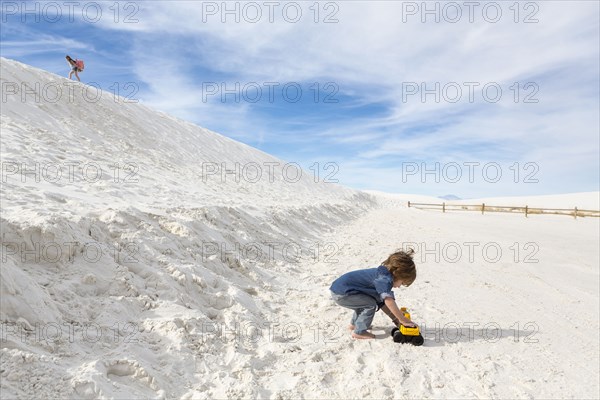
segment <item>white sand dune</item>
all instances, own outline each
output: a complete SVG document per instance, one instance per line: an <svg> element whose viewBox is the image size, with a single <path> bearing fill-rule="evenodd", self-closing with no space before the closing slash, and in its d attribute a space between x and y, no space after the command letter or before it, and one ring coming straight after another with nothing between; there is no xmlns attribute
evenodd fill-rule
<svg viewBox="0 0 600 400"><path fill-rule="evenodd" d="M75 84L73 97L59 96L58 101L22 95L22 85L47 87L49 92L68 83L65 79L2 57L3 97L1 127L2 182L1 353L1 398L181 398L185 399L250 398L288 399L305 398L599 398L599 220L540 215L527 219L517 215L439 212L406 208L406 200L423 201L424 197L359 192L336 185L316 182L306 172L295 182L295 166L217 134L103 92L97 102L86 101L81 84ZM418 278L412 287L396 290L400 305L408 306L427 339L422 347L394 344L389 336L390 323L379 313L374 322L375 341L352 341L346 328L350 314L329 300L328 287L337 276L349 270L377 266L389 253L400 247L417 248ZM564 195L550 205L549 198L534 198L546 207L566 204L587 207L597 201L598 193ZM222 176L217 168L222 166L235 171ZM256 179L257 165L264 175Z"/></svg>

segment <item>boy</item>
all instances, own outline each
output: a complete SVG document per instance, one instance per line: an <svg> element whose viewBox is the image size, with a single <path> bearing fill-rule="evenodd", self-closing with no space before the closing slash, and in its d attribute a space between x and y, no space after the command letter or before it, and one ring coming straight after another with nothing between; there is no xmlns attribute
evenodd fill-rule
<svg viewBox="0 0 600 400"><path fill-rule="evenodd" d="M400 324L413 327L417 325L406 319L396 304L394 295L391 287L410 286L416 278L416 269L412 256L414 252L411 248L408 252L400 251L391 254L379 267L348 272L334 281L330 288L333 300L340 306L355 310L349 327L352 331L352 337L356 339L372 339L376 337L368 331L376 311L380 308L390 317L396 326Z"/></svg>

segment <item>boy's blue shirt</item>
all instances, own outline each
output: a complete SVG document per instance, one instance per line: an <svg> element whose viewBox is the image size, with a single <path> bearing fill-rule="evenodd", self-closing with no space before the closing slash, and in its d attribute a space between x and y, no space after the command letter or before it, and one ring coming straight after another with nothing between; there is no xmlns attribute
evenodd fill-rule
<svg viewBox="0 0 600 400"><path fill-rule="evenodd" d="M349 272L341 276L332 283L330 290L338 295L357 294L366 294L376 299L378 303L383 302L387 296L395 299L392 289L393 285L393 277L389 271L385 266L382 265L376 268L358 270Z"/></svg>

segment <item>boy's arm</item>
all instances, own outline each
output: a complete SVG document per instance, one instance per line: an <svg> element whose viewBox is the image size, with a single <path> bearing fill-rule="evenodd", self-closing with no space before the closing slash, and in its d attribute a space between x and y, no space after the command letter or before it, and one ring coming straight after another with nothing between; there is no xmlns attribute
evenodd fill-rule
<svg viewBox="0 0 600 400"><path fill-rule="evenodd" d="M393 324L397 326L399 325L399 321L398 319L389 309L384 303L381 307L381 310L392 320Z"/></svg>
<svg viewBox="0 0 600 400"><path fill-rule="evenodd" d="M406 326L411 327L417 326L413 322L405 318L401 310L397 306L395 300L391 297L386 297L384 301L384 307L387 307L388 311L391 312L400 323ZM383 311L387 314L385 310Z"/></svg>

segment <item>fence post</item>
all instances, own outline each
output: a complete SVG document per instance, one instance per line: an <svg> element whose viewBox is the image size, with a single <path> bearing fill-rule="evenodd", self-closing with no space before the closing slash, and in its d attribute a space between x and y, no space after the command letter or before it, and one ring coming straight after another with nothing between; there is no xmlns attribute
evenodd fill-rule
<svg viewBox="0 0 600 400"><path fill-rule="evenodd" d="M577 216L577 212L578 210L576 206L574 209L574 217L576 220Z"/></svg>
<svg viewBox="0 0 600 400"><path fill-rule="evenodd" d="M525 216L527 219L528 215L528 207L526 204L525 209Z"/></svg>
<svg viewBox="0 0 600 400"><path fill-rule="evenodd" d="M412 202L408 201L408 208L412 207L411 206L410 202L411 203Z"/></svg>
<svg viewBox="0 0 600 400"><path fill-rule="evenodd" d="M443 204L443 213L445 213L445 202L443 202L442 206Z"/></svg>
<svg viewBox="0 0 600 400"><path fill-rule="evenodd" d="M484 214L485 207L485 203L482 203L482 209L481 207L482 215Z"/></svg>

